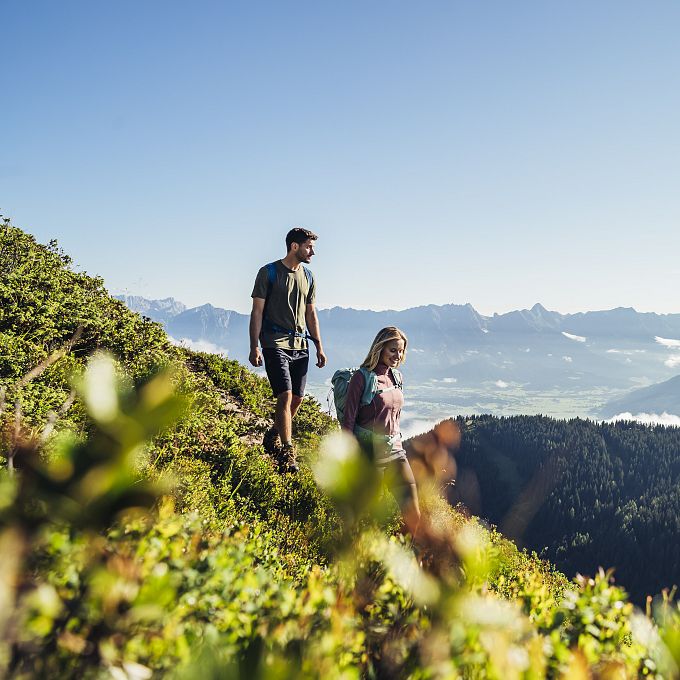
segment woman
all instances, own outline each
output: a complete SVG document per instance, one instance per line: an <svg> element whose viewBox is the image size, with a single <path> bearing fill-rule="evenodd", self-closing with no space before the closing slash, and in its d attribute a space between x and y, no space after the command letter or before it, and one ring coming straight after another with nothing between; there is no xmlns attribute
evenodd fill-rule
<svg viewBox="0 0 680 680"><path fill-rule="evenodd" d="M379 330L360 369L353 374L347 392L342 427L356 436L366 452L373 457L375 463L382 472L387 472L391 490L399 503L404 516L417 522L420 516L417 488L415 479L402 444L400 429L400 416L404 401L400 373L396 369L405 361L408 339L400 329L392 326ZM372 401L366 402L373 393ZM373 381L367 386L367 380Z"/></svg>

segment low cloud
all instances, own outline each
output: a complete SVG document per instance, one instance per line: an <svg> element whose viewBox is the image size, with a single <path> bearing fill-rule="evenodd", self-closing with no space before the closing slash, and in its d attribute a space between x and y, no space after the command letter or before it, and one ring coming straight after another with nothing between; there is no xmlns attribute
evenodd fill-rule
<svg viewBox="0 0 680 680"><path fill-rule="evenodd" d="M680 348L680 340L663 338L655 335L655 341L665 347L670 348L677 349L675 348Z"/></svg>
<svg viewBox="0 0 680 680"><path fill-rule="evenodd" d="M401 424L401 432L404 440L414 436L428 432L436 425L439 420L428 418L417 418L410 418L402 419Z"/></svg>
<svg viewBox="0 0 680 680"><path fill-rule="evenodd" d="M509 385L510 384L502 380L499 380L494 383L497 387L502 388L507 388Z"/></svg>
<svg viewBox="0 0 680 680"><path fill-rule="evenodd" d="M674 368L680 366L680 354L676 355L671 355L665 362L664 360L664 365L665 365L670 368Z"/></svg>
<svg viewBox="0 0 680 680"><path fill-rule="evenodd" d="M432 384L433 383L439 383L452 384L457 382L457 378L451 377L444 377L446 378L438 379L431 379Z"/></svg>
<svg viewBox="0 0 680 680"><path fill-rule="evenodd" d="M567 355L563 356L562 355L562 359L567 362L570 363L574 362L571 356L565 356Z"/></svg>
<svg viewBox="0 0 680 680"><path fill-rule="evenodd" d="M627 350L615 349L609 349L605 351L608 353L614 354L631 355L641 353L646 353L646 350L642 349Z"/></svg>
<svg viewBox="0 0 680 680"><path fill-rule="evenodd" d="M586 337L582 336L580 336L568 333L563 331L562 335L568 339L579 342L584 342L586 341Z"/></svg>
<svg viewBox="0 0 680 680"><path fill-rule="evenodd" d="M617 415L605 422L613 422L623 420L640 422L644 424L680 427L680 416L671 414L664 412L660 415L656 414L641 413L634 415L629 412L625 412Z"/></svg>
<svg viewBox="0 0 680 680"><path fill-rule="evenodd" d="M193 350L193 351L209 353L226 356L228 355L228 349L217 345L207 340L194 340L187 338L176 339L169 336L169 339L173 344Z"/></svg>

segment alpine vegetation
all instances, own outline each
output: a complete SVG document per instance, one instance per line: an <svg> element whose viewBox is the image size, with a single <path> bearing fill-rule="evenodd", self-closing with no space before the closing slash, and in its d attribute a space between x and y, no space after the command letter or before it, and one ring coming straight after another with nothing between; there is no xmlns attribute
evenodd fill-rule
<svg viewBox="0 0 680 680"><path fill-rule="evenodd" d="M419 485L421 516L418 526L411 525L356 442L308 396L303 399L293 421L298 470L283 472L262 446L263 434L272 426L275 406L268 383L234 360L173 345L160 325L134 313L107 293L101 280L77 271L56 244L42 245L3 219L0 234L0 676L10 678L344 678L677 678L680 659L680 609L668 590L641 612L603 570L570 580L534 554L527 553L462 509L453 509L441 495L451 473L450 447L459 434L453 426L419 444L412 461ZM640 569L656 559L650 551Z"/></svg>

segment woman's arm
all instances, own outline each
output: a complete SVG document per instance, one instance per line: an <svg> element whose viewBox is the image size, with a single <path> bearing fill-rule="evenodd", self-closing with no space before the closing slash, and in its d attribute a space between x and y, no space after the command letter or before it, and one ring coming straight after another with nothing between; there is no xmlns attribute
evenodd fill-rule
<svg viewBox="0 0 680 680"><path fill-rule="evenodd" d="M345 405L344 416L342 424L342 428L352 433L353 432L360 405L361 398L365 388L365 380L362 371L356 371L352 377L349 384Z"/></svg>

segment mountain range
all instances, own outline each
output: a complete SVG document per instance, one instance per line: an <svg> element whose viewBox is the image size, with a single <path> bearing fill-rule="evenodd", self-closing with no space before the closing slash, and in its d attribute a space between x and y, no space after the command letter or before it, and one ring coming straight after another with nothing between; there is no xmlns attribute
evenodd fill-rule
<svg viewBox="0 0 680 680"><path fill-rule="evenodd" d="M321 371L314 369L309 380L322 386L338 367L358 365L363 359L377 330L388 325L400 326L409 337L408 358L403 371L410 384L422 387L418 398L448 403L470 411L504 413L504 399L512 392L519 404L509 412L532 412L531 408L520 410L523 394L552 394L555 399L572 394L593 396L587 404L574 409L573 415L597 416L607 402L633 390L673 378L680 368L680 314L641 313L629 307L562 315L536 303L532 308L488 316L478 313L471 304L425 305L400 311L374 311L335 307L318 311L329 366ZM137 296L118 296L129 308L162 323L171 337L194 348L224 353L240 361L247 362L249 315L208 305L190 308L172 298L152 300ZM551 413L550 404L539 403L532 411ZM479 400L493 393L497 401Z"/></svg>

